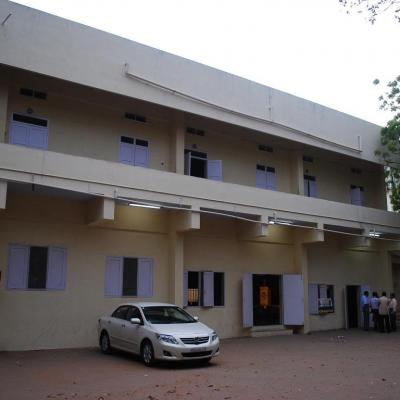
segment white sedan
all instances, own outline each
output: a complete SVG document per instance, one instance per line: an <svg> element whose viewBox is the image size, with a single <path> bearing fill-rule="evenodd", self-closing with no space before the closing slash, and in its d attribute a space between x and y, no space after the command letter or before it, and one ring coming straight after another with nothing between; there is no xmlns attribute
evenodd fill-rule
<svg viewBox="0 0 400 400"><path fill-rule="evenodd" d="M119 305L111 315L100 318L98 324L99 344L102 352L108 353L114 348L140 355L145 365L150 366L157 360L200 360L207 362L219 354L219 339L217 333L180 308L171 304L142 302L144 303L126 303Z"/></svg>

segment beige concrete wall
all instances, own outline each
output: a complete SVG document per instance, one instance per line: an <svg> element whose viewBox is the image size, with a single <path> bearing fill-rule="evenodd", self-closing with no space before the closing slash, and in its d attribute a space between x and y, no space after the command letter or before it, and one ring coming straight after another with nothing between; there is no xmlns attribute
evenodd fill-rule
<svg viewBox="0 0 400 400"><path fill-rule="evenodd" d="M334 151L367 160L378 161L374 153L379 141L379 127L358 119L311 102L183 58L69 21L3 0L0 4L0 15L7 15L11 12L13 16L3 28L2 49L0 56L0 63L28 70L112 92L181 110L193 114L201 115L274 135L305 144ZM180 92L204 101L194 101L188 97L179 95ZM172 90L162 89L156 85L160 85ZM136 77L146 79L146 83ZM362 139L360 147L359 135ZM148 85L149 81L156 84Z"/></svg>
<svg viewBox="0 0 400 400"><path fill-rule="evenodd" d="M21 350L49 348L93 346L97 344L97 318L112 311L122 301L134 301L138 298L127 297L121 298L105 298L104 291L105 259L107 255L134 257L154 257L154 301L169 301L168 280L168 248L167 235L163 234L133 232L124 230L92 228L85 225L86 202L26 196L17 198L10 196L8 200L8 209L0 214L0 264L2 272L2 279L0 283L0 314L2 321L0 332L0 350ZM67 248L68 254L66 291L27 290L6 290L8 254L9 243L44 246L61 246Z"/></svg>
<svg viewBox="0 0 400 400"><path fill-rule="evenodd" d="M221 337L229 337L242 336L249 333L243 329L242 314L242 279L245 272L265 274L295 273L293 245L287 244L277 244L264 242L238 241L236 235L236 224L233 220L217 217L201 217L201 230L184 235L184 260L185 270L196 271L208 270L225 273L225 306L209 308L195 307L187 307L188 312L194 315L198 315L202 321L215 329Z"/></svg>
<svg viewBox="0 0 400 400"><path fill-rule="evenodd" d="M207 132L203 137L190 134L186 134L185 139L185 148L194 151L206 152L209 160L222 160L223 164L223 182L227 182L256 187L256 165L259 164L276 168L278 191L287 192L291 192L290 181L290 167L289 152L280 149L269 152L258 150L258 145L254 142L239 140L240 139L216 131L212 132Z"/></svg>
<svg viewBox="0 0 400 400"><path fill-rule="evenodd" d="M392 280L391 271L385 267L385 259L380 251L360 251L345 249L340 246L340 242L336 236L328 235L328 243L321 243L308 246L309 278L309 283L326 284L334 285L335 307L335 312L330 314L320 316L316 315L310 315L310 328L315 331L319 330L340 329L345 327L345 315L344 292L346 285L369 285L372 290L380 291L385 290L389 292L391 290Z"/></svg>
<svg viewBox="0 0 400 400"><path fill-rule="evenodd" d="M8 85L4 82L0 82L0 142L4 142L5 140L6 129L7 119L8 96Z"/></svg>
<svg viewBox="0 0 400 400"><path fill-rule="evenodd" d="M49 150L57 152L110 161L119 162L119 145L121 136L127 136L149 141L150 168L167 171L170 169L170 128L165 121L156 118L157 112L153 109L152 116L148 115L148 109L138 106L134 103L130 104L121 98L117 99L109 95L107 105L107 98L104 94L85 92L83 97L79 97L82 93L78 91L72 91L68 96L62 95L64 91L71 92L66 84L58 83L57 92L49 92L47 101L41 100L19 95L19 87L34 88L38 90L47 91L49 82L44 79L35 79L31 83L28 75L25 85L15 81L10 91L7 120L7 134L5 140L9 141L9 126L13 111L17 113L26 114L29 107L33 112L32 116L47 119L49 128ZM148 122L142 123L124 118L124 112L131 112L148 117Z"/></svg>
<svg viewBox="0 0 400 400"><path fill-rule="evenodd" d="M316 177L318 198L351 204L351 196L350 189L351 185L364 186L364 207L379 208L385 209L385 196L382 181L383 177L381 171L367 167L363 168L360 164L346 162L332 161L319 158L315 158L313 163L308 162L304 162L304 174L312 175ZM361 174L355 173L350 170L353 168L361 169Z"/></svg>

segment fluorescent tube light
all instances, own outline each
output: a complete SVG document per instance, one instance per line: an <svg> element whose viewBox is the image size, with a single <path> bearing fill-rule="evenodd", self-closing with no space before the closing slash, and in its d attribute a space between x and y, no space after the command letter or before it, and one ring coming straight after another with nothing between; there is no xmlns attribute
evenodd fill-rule
<svg viewBox="0 0 400 400"><path fill-rule="evenodd" d="M133 207L137 207L153 209L159 209L162 207L158 206L145 204L133 203L129 203L129 206Z"/></svg>

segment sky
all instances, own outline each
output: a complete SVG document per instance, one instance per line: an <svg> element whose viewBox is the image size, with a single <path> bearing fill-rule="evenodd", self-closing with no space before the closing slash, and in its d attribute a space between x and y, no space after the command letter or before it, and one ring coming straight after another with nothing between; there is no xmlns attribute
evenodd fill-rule
<svg viewBox="0 0 400 400"><path fill-rule="evenodd" d="M15 0L15 2L35 8L139 42L243 77L384 126L392 115L379 109L378 97L386 90L386 83L400 74L400 23L396 23L391 12L381 16L373 26L365 16L352 11L349 15L337 0L126 0ZM376 86L372 83L377 77L382 83Z"/></svg>

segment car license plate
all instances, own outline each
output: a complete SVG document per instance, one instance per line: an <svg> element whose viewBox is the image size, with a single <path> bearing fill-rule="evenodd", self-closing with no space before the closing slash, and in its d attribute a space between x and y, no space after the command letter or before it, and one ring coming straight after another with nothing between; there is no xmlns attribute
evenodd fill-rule
<svg viewBox="0 0 400 400"><path fill-rule="evenodd" d="M202 352L206 350L206 348L204 347L200 347L196 348L193 348L189 351L192 352Z"/></svg>

